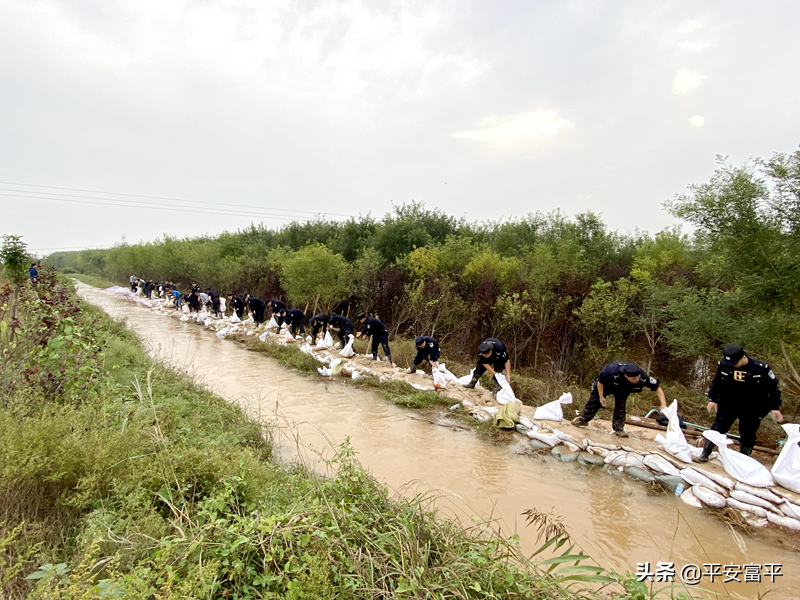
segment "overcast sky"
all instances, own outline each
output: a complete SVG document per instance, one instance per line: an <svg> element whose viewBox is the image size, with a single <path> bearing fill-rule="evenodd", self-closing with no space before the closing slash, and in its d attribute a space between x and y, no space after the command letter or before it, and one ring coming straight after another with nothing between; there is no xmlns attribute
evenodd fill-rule
<svg viewBox="0 0 800 600"><path fill-rule="evenodd" d="M316 213L383 216L395 204L416 200L468 220L511 218L537 211L600 212L610 229L657 231L676 222L662 208L663 201L712 175L717 152L739 165L751 157L796 150L800 141L800 2L749 2L383 1L129 0L0 0L0 181L0 195L0 233L21 234L34 251L101 245L153 239L164 234L190 236L232 230L263 220L269 227ZM185 199L188 203L29 186L33 185ZM159 205L207 212L149 210ZM40 199L56 195L74 202ZM107 206L126 198L128 206Z"/></svg>

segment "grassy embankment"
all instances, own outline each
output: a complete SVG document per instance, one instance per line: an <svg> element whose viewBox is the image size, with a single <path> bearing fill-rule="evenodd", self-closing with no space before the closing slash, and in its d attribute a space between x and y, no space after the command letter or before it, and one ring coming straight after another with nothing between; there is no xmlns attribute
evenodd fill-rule
<svg viewBox="0 0 800 600"><path fill-rule="evenodd" d="M2 349L0 443L0 596L7 598L174 598L224 597L247 598L435 598L571 598L595 596L568 588L579 579L619 583L631 591L616 597L651 598L645 587L605 571L583 555L534 565L520 555L514 539L499 538L486 523L468 530L436 516L428 499L394 499L359 467L347 445L341 448L332 462L338 469L336 478L321 478L300 465L287 466L274 461L268 431L236 408L190 380L149 359L132 333L94 308L81 303L50 274L44 274L36 293L26 292L21 302L19 323L13 329L8 321L9 293L0 298ZM547 534L564 557L579 553L557 528Z"/></svg>

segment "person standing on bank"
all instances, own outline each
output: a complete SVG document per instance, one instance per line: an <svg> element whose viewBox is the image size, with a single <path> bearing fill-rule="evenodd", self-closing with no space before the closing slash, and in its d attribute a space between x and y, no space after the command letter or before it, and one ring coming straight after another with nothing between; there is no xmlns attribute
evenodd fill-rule
<svg viewBox="0 0 800 600"><path fill-rule="evenodd" d="M440 347L437 340L432 337L426 336L419 336L415 338L415 344L417 351L411 367L406 373L411 374L416 373L418 365L427 360L432 369L438 369L438 361L440 354Z"/></svg>
<svg viewBox="0 0 800 600"><path fill-rule="evenodd" d="M388 337L389 333L384 324L376 318L368 316L364 312L357 314L356 323L363 328L359 333L356 333L356 337L372 337L371 351L373 360L378 360L378 349L379 345L383 347L383 350L386 357L388 366L393 366L390 349L388 343Z"/></svg>
<svg viewBox="0 0 800 600"><path fill-rule="evenodd" d="M656 392L661 405L662 410L667 407L666 398L658 380L654 377L650 377L636 363L614 362L605 366L593 382L589 399L584 408L582 415L573 420L572 424L578 427L586 426L595 416L600 409L607 407L607 396L614 395L614 408L612 420L613 434L622 437L628 437L628 433L624 431L627 398L632 393L641 392L645 388Z"/></svg>
<svg viewBox="0 0 800 600"><path fill-rule="evenodd" d="M332 331L336 332L343 348L346 345L348 336L352 335L355 327L350 319L342 315L332 314L329 320L329 326Z"/></svg>
<svg viewBox="0 0 800 600"><path fill-rule="evenodd" d="M317 335L321 330L323 336L327 333L329 321L328 315L324 313L319 313L313 317L309 320L309 324L312 328L312 342L316 341Z"/></svg>
<svg viewBox="0 0 800 600"><path fill-rule="evenodd" d="M494 376L505 370L505 377L510 382L511 368L510 357L504 344L499 340L495 338L486 338L479 346L476 366L471 380L465 387L470 389L474 389L482 375L487 371L492 375L493 383L493 393L496 394L501 388Z"/></svg>
<svg viewBox="0 0 800 600"><path fill-rule="evenodd" d="M264 319L264 315L266 307L266 303L260 299L252 296L247 292L246 292L243 300L246 305L253 316L254 321L258 324L263 323Z"/></svg>
<svg viewBox="0 0 800 600"><path fill-rule="evenodd" d="M734 422L739 418L740 453L750 455L756 443L756 434L764 417L770 413L777 422L783 422L783 415L779 410L782 400L777 378L767 363L747 356L740 345L730 344L723 349L723 360L719 361L716 373L708 392L709 401L707 407L709 413L716 411L716 419L710 429L726 435ZM703 452L697 461L706 463L716 445L706 439Z"/></svg>
<svg viewBox="0 0 800 600"><path fill-rule="evenodd" d="M297 335L298 327L301 337L305 332L304 325L305 319L305 315L303 311L299 309L288 309L284 308L280 310L279 315L290 328L291 333L293 337Z"/></svg>
<svg viewBox="0 0 800 600"><path fill-rule="evenodd" d="M229 304L235 312L238 318L241 320L243 319L245 304L243 300L239 296L235 296L229 293L227 297Z"/></svg>

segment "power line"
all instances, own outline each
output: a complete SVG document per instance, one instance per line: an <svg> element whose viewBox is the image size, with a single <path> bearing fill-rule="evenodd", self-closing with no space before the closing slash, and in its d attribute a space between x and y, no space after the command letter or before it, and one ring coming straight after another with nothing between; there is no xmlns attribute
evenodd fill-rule
<svg viewBox="0 0 800 600"><path fill-rule="evenodd" d="M308 211L297 209L269 208L265 208L249 205L244 205L192 200L177 198L125 193L93 190L85 189L43 185L13 182L0 181L0 184L30 187L44 188L58 190L78 191L96 194L114 195L139 198L143 198L183 202L197 204L214 205L227 207L248 208L259 210L269 210L294 213L317 214L326 214L335 216L350 217L353 215L346 214L315 211ZM38 192L29 191L30 193L36 193ZM18 190L21 191L27 191L29 190Z"/></svg>
<svg viewBox="0 0 800 600"><path fill-rule="evenodd" d="M172 207L154 203L132 200L117 200L109 198L96 198L88 196L69 195L65 197L51 196L44 196L42 192L7 190L0 188L6 191L13 191L19 193L4 193L0 192L0 196L26 199L47 200L85 204L90 204L110 206L192 213L248 217L264 219L288 221L307 221L311 219L305 216L273 215L262 213L250 213L242 211L225 211L210 209L194 209L187 207ZM23 195L32 193L41 194L37 196Z"/></svg>

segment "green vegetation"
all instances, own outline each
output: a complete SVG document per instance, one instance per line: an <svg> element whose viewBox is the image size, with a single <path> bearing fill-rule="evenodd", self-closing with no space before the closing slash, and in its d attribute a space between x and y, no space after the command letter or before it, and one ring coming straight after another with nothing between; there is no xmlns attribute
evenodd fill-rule
<svg viewBox="0 0 800 600"><path fill-rule="evenodd" d="M79 302L52 270L43 272L38 286L20 294L17 335L11 341L8 327L0 328L2 404L0 411L0 595L5 598L379 598L596 598L594 593L575 586L605 585L615 598L671 597L673 592L636 591L632 578L603 569L572 544L564 531L550 531L537 522L548 535L536 564L519 553L516 536L505 540L486 522L467 529L436 515L430 498L394 499L359 466L346 443L330 462L338 474L325 479L299 465L284 465L275 461L268 432L229 403L147 357L133 334L92 307ZM6 285L0 293L0 323L8 324L11 288ZM425 404L430 395L420 394L416 401Z"/></svg>
<svg viewBox="0 0 800 600"><path fill-rule="evenodd" d="M606 361L635 360L668 384L667 394L680 399L695 422L709 424L701 402L723 344L740 342L751 354L772 364L783 384L785 415L796 420L800 387L800 311L800 155L799 151L735 168L723 162L708 182L689 186L688 192L667 203L668 210L697 228L691 236L674 227L651 236L640 231L628 236L609 231L598 216L588 212L571 219L557 211L501 222L467 223L418 204L397 207L380 221L368 217L341 222L317 220L273 230L258 226L213 237L161 240L109 249L53 254L50 264L125 282L131 273L157 280L172 280L185 287L192 279L224 291L248 291L260 297L284 297L303 308L331 306L340 312L373 311L397 334L437 336L449 361L470 362L479 341L492 335L503 339L510 347L518 393L524 381L554 381L562 388L570 385L585 386Z"/></svg>

